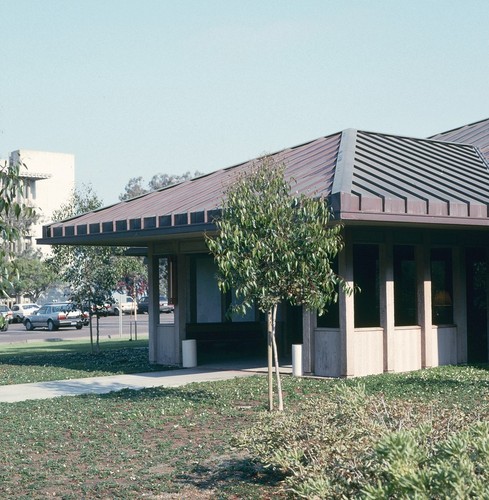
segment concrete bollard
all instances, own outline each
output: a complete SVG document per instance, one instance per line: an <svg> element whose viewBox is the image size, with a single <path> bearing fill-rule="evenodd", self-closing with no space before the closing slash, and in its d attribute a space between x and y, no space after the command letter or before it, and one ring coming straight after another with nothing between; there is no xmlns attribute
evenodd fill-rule
<svg viewBox="0 0 489 500"><path fill-rule="evenodd" d="M197 366L197 351L196 340L193 339L189 340L182 340L182 366L185 368L192 368Z"/></svg>
<svg viewBox="0 0 489 500"><path fill-rule="evenodd" d="M302 359L302 344L293 344L292 347L292 372L293 376L299 377L303 376Z"/></svg>

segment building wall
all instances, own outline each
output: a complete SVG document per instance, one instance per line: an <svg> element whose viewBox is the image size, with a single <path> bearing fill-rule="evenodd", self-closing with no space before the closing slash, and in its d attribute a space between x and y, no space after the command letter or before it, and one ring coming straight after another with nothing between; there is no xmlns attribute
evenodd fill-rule
<svg viewBox="0 0 489 500"><path fill-rule="evenodd" d="M33 249L40 249L44 254L49 254L49 247L44 245L37 246L35 239L42 237L42 225L51 221L52 213L70 200L75 184L75 157L71 154L21 149L10 153L10 161L14 163L23 163L26 167L22 172L29 180L28 199L34 204L37 212L40 216L38 221L32 228L31 232Z"/></svg>

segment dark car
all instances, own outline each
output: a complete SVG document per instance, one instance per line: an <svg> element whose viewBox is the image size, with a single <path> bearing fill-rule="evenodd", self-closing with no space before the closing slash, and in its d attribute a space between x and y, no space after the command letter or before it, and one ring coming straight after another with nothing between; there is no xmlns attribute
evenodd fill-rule
<svg viewBox="0 0 489 500"><path fill-rule="evenodd" d="M159 296L159 312L169 313L174 312L174 307L172 304L168 304L168 299L164 296ZM144 313L148 313L149 302L149 298L146 296L142 297L138 303L138 313L142 314Z"/></svg>
<svg viewBox="0 0 489 500"><path fill-rule="evenodd" d="M77 330L82 328L84 319L81 311L72 304L70 303L54 303L44 305L36 312L29 317L25 318L24 323L26 330L32 330L35 328L46 328L51 331L53 331L63 327L75 327Z"/></svg>
<svg viewBox="0 0 489 500"><path fill-rule="evenodd" d="M149 298L146 296L144 297L142 297L138 302L138 306L137 310L138 314L141 314L148 313L149 302Z"/></svg>

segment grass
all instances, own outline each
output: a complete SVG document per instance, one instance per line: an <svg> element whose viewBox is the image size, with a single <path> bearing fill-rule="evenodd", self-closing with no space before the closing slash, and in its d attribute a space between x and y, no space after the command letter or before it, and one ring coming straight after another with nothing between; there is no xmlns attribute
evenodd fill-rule
<svg viewBox="0 0 489 500"><path fill-rule="evenodd" d="M26 499L63 498L68 500L81 498L122 499L146 498L249 499L287 498L281 486L282 476L259 465L242 448L236 448L234 439L240 432L253 426L266 411L266 377L257 376L220 382L193 384L180 388L158 388L135 391L126 390L106 395L90 395L6 404L0 404L2 435L0 442L0 497ZM365 377L361 380L369 394L382 394L387 401L414 402L437 419L437 409L444 408L443 415L453 407L460 409L472 419L485 418L489 409L489 373L487 365L475 366L445 367L406 374ZM1 378L8 381L45 380L60 374L109 374L130 371L148 371L147 351L144 345L136 345L137 349L127 349L127 342L122 349L114 344L105 347L101 355L74 352L75 344L54 352L36 347L16 352L0 352L0 368L16 372L11 376L2 374ZM283 378L286 411L293 413L311 397L329 398L335 385L354 385L357 381Z"/></svg>
<svg viewBox="0 0 489 500"><path fill-rule="evenodd" d="M100 353L92 354L89 342L81 342L69 341L15 344L0 347L0 385L47 381L131 373L137 373L167 370L168 366L150 364L148 360L148 353L147 340L129 341L112 341L101 342Z"/></svg>

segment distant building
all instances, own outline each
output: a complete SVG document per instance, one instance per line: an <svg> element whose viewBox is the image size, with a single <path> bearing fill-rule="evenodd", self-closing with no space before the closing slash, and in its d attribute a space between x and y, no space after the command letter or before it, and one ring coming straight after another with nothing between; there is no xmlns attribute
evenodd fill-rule
<svg viewBox="0 0 489 500"><path fill-rule="evenodd" d="M39 218L31 228L30 232L21 244L19 251L31 246L34 250L41 249L45 254L49 254L49 247L37 246L36 239L42 237L42 226L51 221L53 212L69 201L75 185L75 157L71 154L21 149L12 152L9 157L10 164L19 163L23 165L21 169L21 175L26 181L26 189L24 195L29 204L35 207Z"/></svg>

